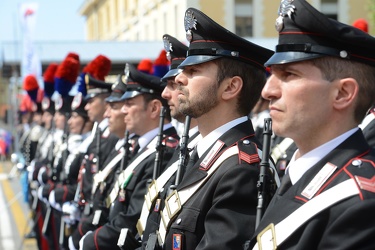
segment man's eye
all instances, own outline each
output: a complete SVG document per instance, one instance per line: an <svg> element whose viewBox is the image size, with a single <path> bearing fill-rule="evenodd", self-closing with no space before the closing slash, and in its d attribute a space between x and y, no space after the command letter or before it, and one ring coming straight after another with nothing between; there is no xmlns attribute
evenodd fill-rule
<svg viewBox="0 0 375 250"><path fill-rule="evenodd" d="M294 76L295 74L291 72L285 71L280 75L284 78L288 78Z"/></svg>
<svg viewBox="0 0 375 250"><path fill-rule="evenodd" d="M189 68L187 69L189 70L187 70L189 74L193 74L198 71L195 69L197 68L191 67Z"/></svg>

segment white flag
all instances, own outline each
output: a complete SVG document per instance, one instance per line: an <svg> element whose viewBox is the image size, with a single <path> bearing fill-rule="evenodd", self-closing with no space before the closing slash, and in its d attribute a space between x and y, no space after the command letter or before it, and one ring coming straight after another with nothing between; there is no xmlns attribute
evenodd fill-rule
<svg viewBox="0 0 375 250"><path fill-rule="evenodd" d="M21 74L22 78L29 74L34 74L38 80L40 79L42 74L42 68L41 63L34 46L34 36L36 25L36 21L38 5L37 3L22 3L19 8L20 14L20 18L22 30L23 44L22 58L21 69Z"/></svg>

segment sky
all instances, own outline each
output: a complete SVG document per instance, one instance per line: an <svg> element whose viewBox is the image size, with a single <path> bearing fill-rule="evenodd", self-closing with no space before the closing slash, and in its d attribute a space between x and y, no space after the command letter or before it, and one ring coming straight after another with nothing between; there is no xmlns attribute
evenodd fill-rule
<svg viewBox="0 0 375 250"><path fill-rule="evenodd" d="M19 6L22 3L36 3L38 6L34 41L79 41L85 39L85 30L84 26L85 18L79 15L79 10L84 1L85 0L5 0L0 0L0 43L3 41L19 41L21 37L20 29Z"/></svg>

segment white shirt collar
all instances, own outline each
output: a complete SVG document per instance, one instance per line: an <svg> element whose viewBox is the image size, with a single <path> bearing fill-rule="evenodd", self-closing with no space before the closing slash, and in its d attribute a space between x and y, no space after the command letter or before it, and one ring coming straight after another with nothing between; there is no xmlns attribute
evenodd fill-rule
<svg viewBox="0 0 375 250"><path fill-rule="evenodd" d="M108 118L103 119L99 124L99 127L101 131L102 131L108 127L108 122L109 122Z"/></svg>
<svg viewBox="0 0 375 250"><path fill-rule="evenodd" d="M188 133L189 133L189 137L193 136L194 134L198 132L198 126L194 126L196 127L191 128Z"/></svg>
<svg viewBox="0 0 375 250"><path fill-rule="evenodd" d="M143 135L139 137L138 142L138 143L140 147L138 152L142 150L149 142L157 136L159 128L158 127L154 129L149 131ZM171 123L170 123L163 125L163 132L171 127L172 127Z"/></svg>
<svg viewBox="0 0 375 250"><path fill-rule="evenodd" d="M124 144L125 140L125 138L122 138L118 140L115 146L115 150L117 151L121 149L121 148Z"/></svg>
<svg viewBox="0 0 375 250"><path fill-rule="evenodd" d="M358 130L358 128L354 128L316 148L307 153L296 160L295 158L298 151L297 149L292 158L286 170L289 172L290 178L293 185L313 166L335 148Z"/></svg>
<svg viewBox="0 0 375 250"><path fill-rule="evenodd" d="M244 122L249 119L245 116L238 118L227 123L219 127L208 134L208 135L201 139L197 145L197 152L199 157L201 157L212 144L217 141L217 139L230 129L239 124Z"/></svg>

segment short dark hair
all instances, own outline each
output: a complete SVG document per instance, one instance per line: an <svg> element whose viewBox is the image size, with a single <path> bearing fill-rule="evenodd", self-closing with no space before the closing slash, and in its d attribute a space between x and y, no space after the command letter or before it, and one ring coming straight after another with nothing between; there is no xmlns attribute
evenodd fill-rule
<svg viewBox="0 0 375 250"><path fill-rule="evenodd" d="M239 96L237 105L239 113L242 115L248 115L251 111L261 96L261 92L266 82L266 75L265 71L246 63L228 58L223 57L213 61L218 67L217 82L221 83L225 78L237 76L241 77L243 81L243 86Z"/></svg>
<svg viewBox="0 0 375 250"><path fill-rule="evenodd" d="M312 59L305 62L310 62L322 72L322 75L326 80L331 82L337 79L350 78L354 78L358 82L359 86L359 92L355 110L354 118L356 122L361 123L361 122L370 108L374 105L375 101L375 67L362 63L350 60L337 58L338 57L320 57L322 58Z"/></svg>
<svg viewBox="0 0 375 250"><path fill-rule="evenodd" d="M147 93L143 93L145 107L146 109L147 104L153 100L155 99L160 101L163 107L164 106L166 108L165 117L168 121L171 121L171 118L169 106L166 99L162 98L161 96Z"/></svg>

